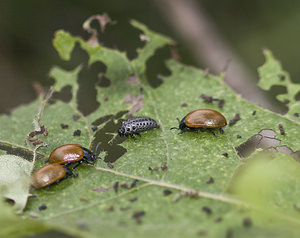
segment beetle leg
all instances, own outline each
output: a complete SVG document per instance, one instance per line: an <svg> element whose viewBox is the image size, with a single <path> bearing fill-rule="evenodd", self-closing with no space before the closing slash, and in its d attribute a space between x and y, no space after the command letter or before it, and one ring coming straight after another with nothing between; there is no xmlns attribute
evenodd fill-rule
<svg viewBox="0 0 300 238"><path fill-rule="evenodd" d="M211 132L215 137L217 135L211 130L213 129L208 129L210 133Z"/></svg>
<svg viewBox="0 0 300 238"><path fill-rule="evenodd" d="M94 164L89 162L86 162L87 166L88 165L94 166Z"/></svg>
<svg viewBox="0 0 300 238"><path fill-rule="evenodd" d="M141 134L137 132L135 134L139 136L140 138L141 136Z"/></svg>
<svg viewBox="0 0 300 238"><path fill-rule="evenodd" d="M134 140L136 143L136 139L133 134L130 134L130 135Z"/></svg>
<svg viewBox="0 0 300 238"><path fill-rule="evenodd" d="M78 175L78 173L72 173L74 172L70 169L66 167L64 167L66 172L67 177L72 178L73 177L77 177Z"/></svg>
<svg viewBox="0 0 300 238"><path fill-rule="evenodd" d="M219 132L222 134L224 134L224 130L221 128L219 128Z"/></svg>
<svg viewBox="0 0 300 238"><path fill-rule="evenodd" d="M74 167L71 169L73 170L77 168L82 162L82 160L80 161L78 161Z"/></svg>

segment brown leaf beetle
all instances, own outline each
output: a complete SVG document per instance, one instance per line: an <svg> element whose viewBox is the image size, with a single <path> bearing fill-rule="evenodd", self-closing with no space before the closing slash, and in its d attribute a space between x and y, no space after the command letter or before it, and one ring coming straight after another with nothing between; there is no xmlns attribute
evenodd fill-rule
<svg viewBox="0 0 300 238"><path fill-rule="evenodd" d="M72 168L74 169L82 163L84 162L90 165L93 165L97 158L94 153L78 144L67 144L56 148L52 152L49 157L49 163L52 164L63 164L65 165L74 164L76 165ZM96 152L100 143L98 143L96 147Z"/></svg>
<svg viewBox="0 0 300 238"><path fill-rule="evenodd" d="M179 127L173 127L169 129L180 129L181 131L179 134L185 133L183 132L187 131L201 131L208 130L214 135L213 129L218 129L222 135L224 132L222 128L223 127L227 125L227 123L226 119L220 112L210 109L198 109L187 114L181 121L177 118L177 119L179 123Z"/></svg>
<svg viewBox="0 0 300 238"><path fill-rule="evenodd" d="M78 176L75 174L69 169L58 164L48 164L38 169L32 176L32 187L36 189L40 189L50 185L54 183L58 183L64 179L70 177L74 177Z"/></svg>

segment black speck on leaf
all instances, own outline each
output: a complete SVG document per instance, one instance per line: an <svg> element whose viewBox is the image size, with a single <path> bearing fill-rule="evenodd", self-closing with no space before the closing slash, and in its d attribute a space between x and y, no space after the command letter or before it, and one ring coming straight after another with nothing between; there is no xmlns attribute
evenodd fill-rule
<svg viewBox="0 0 300 238"><path fill-rule="evenodd" d="M179 105L182 107L187 107L189 105L187 103L183 103Z"/></svg>
<svg viewBox="0 0 300 238"><path fill-rule="evenodd" d="M81 117L78 115L73 115L73 120L76 121Z"/></svg>
<svg viewBox="0 0 300 238"><path fill-rule="evenodd" d="M67 129L69 126L66 124L61 123L61 125L60 125L62 129Z"/></svg>
<svg viewBox="0 0 300 238"><path fill-rule="evenodd" d="M203 94L199 97L202 98L205 103L212 103L213 101L213 97L212 96L208 96L204 94Z"/></svg>
<svg viewBox="0 0 300 238"><path fill-rule="evenodd" d="M139 182L139 180L134 180L130 186L130 188L132 188L136 186L137 182Z"/></svg>
<svg viewBox="0 0 300 238"><path fill-rule="evenodd" d="M225 103L225 100L224 99L220 99L218 103L218 107L221 109L222 109Z"/></svg>
<svg viewBox="0 0 300 238"><path fill-rule="evenodd" d="M142 218L145 214L145 211L135 211L132 216L133 220L134 218L139 225L141 222L141 216Z"/></svg>
<svg viewBox="0 0 300 238"><path fill-rule="evenodd" d="M285 135L285 131L282 124L277 125L279 126L280 133L281 135Z"/></svg>
<svg viewBox="0 0 300 238"><path fill-rule="evenodd" d="M119 183L120 182L116 181L113 186L113 188L116 194L118 191Z"/></svg>
<svg viewBox="0 0 300 238"><path fill-rule="evenodd" d="M171 190L166 190L168 189L164 190L163 191L164 196L167 196L173 193L172 192Z"/></svg>
<svg viewBox="0 0 300 238"><path fill-rule="evenodd" d="M210 184L214 183L214 179L215 178L211 177L210 178L206 183L206 184Z"/></svg>
<svg viewBox="0 0 300 238"><path fill-rule="evenodd" d="M38 206L40 207L38 208L40 211L48 209L46 208L48 207L44 204L40 205L42 206Z"/></svg>
<svg viewBox="0 0 300 238"><path fill-rule="evenodd" d="M228 158L228 153L226 152L222 154L224 157Z"/></svg>
<svg viewBox="0 0 300 238"><path fill-rule="evenodd" d="M74 131L73 136L80 136L81 135L81 131L82 130L78 129Z"/></svg>
<svg viewBox="0 0 300 238"><path fill-rule="evenodd" d="M279 75L280 80L283 81L285 80L285 75Z"/></svg>
<svg viewBox="0 0 300 238"><path fill-rule="evenodd" d="M212 214L212 210L208 207L204 207L206 206L202 207L202 209L205 213L209 215Z"/></svg>
<svg viewBox="0 0 300 238"><path fill-rule="evenodd" d="M241 115L237 113L237 115L236 113L234 117L231 121L230 119L229 126L233 126L235 123L241 119L240 116Z"/></svg>
<svg viewBox="0 0 300 238"><path fill-rule="evenodd" d="M135 197L128 200L131 202L134 202L138 200L138 197Z"/></svg>
<svg viewBox="0 0 300 238"><path fill-rule="evenodd" d="M161 167L162 170L164 171L168 169L167 165L166 164L162 164Z"/></svg>
<svg viewBox="0 0 300 238"><path fill-rule="evenodd" d="M112 168L113 170L114 166L112 163L108 162L107 165L111 170Z"/></svg>
<svg viewBox="0 0 300 238"><path fill-rule="evenodd" d="M249 218L244 218L243 221L243 226L248 228L252 226L252 220Z"/></svg>

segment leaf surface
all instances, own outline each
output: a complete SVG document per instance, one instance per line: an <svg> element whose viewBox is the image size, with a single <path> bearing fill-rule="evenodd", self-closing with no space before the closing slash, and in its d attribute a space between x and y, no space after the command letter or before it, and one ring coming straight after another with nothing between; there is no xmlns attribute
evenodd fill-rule
<svg viewBox="0 0 300 238"><path fill-rule="evenodd" d="M30 219L30 213L35 212L43 223L67 231L82 231L81 235L85 237L99 236L112 237L120 236L127 237L165 237L166 235L176 237L194 237L205 234L206 237L229 237L233 235L239 237L287 237L297 237L299 218L297 210L300 187L299 177L292 176L300 170L299 163L289 155L283 154L282 163L286 163L287 171L293 168L294 173L289 173L287 183L281 183L275 188L279 195L273 198L263 194L261 199L267 198L271 200L264 209L259 206L260 201L248 200L241 196L242 192L234 193L230 190L238 176L243 166L249 166L248 160L239 156L235 148L265 128L276 132L276 139L280 140L279 146L285 145L295 152L300 149L299 135L299 122L261 108L246 101L232 91L223 81L222 76L207 75L204 71L184 65L173 60L166 62L172 75L162 76L163 84L155 89L149 86L145 73L147 60L161 47L172 44L170 39L147 29L143 24L133 21L132 24L143 32L147 39L143 48L138 50L137 58L130 61L124 53L98 45L91 46L81 38L59 30L54 40L54 45L62 59L69 60L75 43L79 43L82 49L89 53L89 65L99 61L107 66L105 76L112 82L109 87L97 87L97 99L101 106L89 115L83 115L78 108L78 81L83 66L75 67L72 71L54 67L49 74L55 79L54 90L58 91L67 86L71 86L72 99L68 102L56 101L45 106L41 122L49 132L47 136L38 135L48 146L40 149L41 156L50 154L53 149L63 144L77 143L93 150L98 142L102 142L100 155L104 160L97 160L95 167L82 165L77 168L78 177L64 180L48 189L30 191L37 197L28 201L24 219ZM238 113L241 119L231 126L224 127L224 135L216 131L216 136L209 132L187 132L179 136L177 131L168 129L178 126L177 117L181 120L189 111L207 108L220 111L230 121ZM19 108L9 116L0 116L0 122L8 123L13 117L16 121L14 130L24 133L16 136L10 134L11 126L4 127L0 143L22 148L25 137L32 129L30 123L37 112L41 110L41 100ZM135 143L131 138L127 141L117 135L117 131L126 114L134 106L137 111L134 116L147 116L156 120L161 128L142 133ZM226 102L221 109L217 100L207 104L200 96L204 94ZM249 186L252 177L258 175L250 171L242 185ZM128 97L141 100L142 106L136 106L136 101L128 102ZM282 124L285 130L285 135L281 134L277 124ZM277 171L278 166L271 167L265 166L265 170ZM35 164L36 168L45 165L44 161L40 160ZM266 178L266 184L273 184L271 176ZM46 210L38 211L43 203L47 206ZM80 130L80 136L74 136L74 130ZM114 166L111 170L107 166L107 162ZM33 151L32 146L27 145L28 151ZM69 125L64 130L60 124ZM263 168L257 173L264 173ZM91 129L97 125L96 131Z"/></svg>

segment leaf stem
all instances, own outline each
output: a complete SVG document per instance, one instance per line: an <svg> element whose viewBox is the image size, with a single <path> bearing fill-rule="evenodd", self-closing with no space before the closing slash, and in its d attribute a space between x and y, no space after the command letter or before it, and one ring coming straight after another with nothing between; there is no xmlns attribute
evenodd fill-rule
<svg viewBox="0 0 300 238"><path fill-rule="evenodd" d="M39 144L41 145L38 145L34 148L33 153L33 157L32 164L30 172L31 175L32 173L32 172L34 168L35 163L37 155L37 152L36 152L38 148L41 148L39 147L44 146L44 144Z"/></svg>

